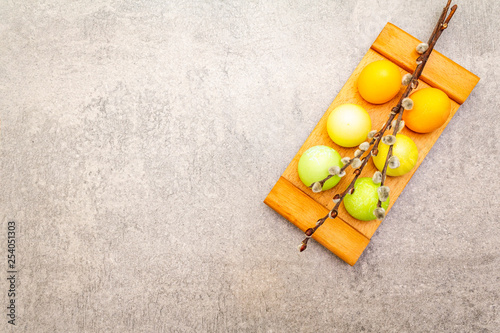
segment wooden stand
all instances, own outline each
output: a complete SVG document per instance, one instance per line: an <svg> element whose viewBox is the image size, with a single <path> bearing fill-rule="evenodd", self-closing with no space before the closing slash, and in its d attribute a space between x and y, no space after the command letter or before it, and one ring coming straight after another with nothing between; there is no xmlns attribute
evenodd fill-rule
<svg viewBox="0 0 500 333"><path fill-rule="evenodd" d="M300 157L308 148L318 145L326 145L335 149L343 156L352 157L356 148L344 148L336 145L329 137L325 128L329 114L336 107L345 103L353 103L363 106L370 114L373 129L379 129L386 121L392 107L396 105L403 91L403 87L398 95L388 103L380 105L371 104L363 100L357 92L356 82L359 74L364 67L373 61L385 59L392 61L400 68L401 74L412 73L416 66L415 59L419 56L415 49L420 41L388 22L382 31L296 155L264 201L268 205L303 231L314 226L316 221L327 214L334 205L332 199L335 193L339 193L348 186L352 178L352 168L347 168L347 174L334 189L315 194L300 181L297 170L297 165ZM388 177L386 183L391 189L389 211L412 176L460 106L467 98L479 80L478 77L438 52L433 51L420 78L418 88L433 87L443 90L451 99L451 111L449 119L442 127L431 133L419 134L405 128L402 133L412 138L418 147L419 157L415 168L407 174L399 177ZM316 231L313 238L350 265L354 265L368 244L381 222L376 220L365 222L352 218L341 203L338 216L335 220L329 219ZM365 168L361 177L371 177L376 170L371 160ZM298 238L297 245L302 240Z"/></svg>

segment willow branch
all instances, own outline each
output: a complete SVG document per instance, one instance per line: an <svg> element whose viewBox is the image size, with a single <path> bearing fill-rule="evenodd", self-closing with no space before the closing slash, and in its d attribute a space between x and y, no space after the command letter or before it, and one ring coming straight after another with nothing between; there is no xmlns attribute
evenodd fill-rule
<svg viewBox="0 0 500 333"><path fill-rule="evenodd" d="M336 194L333 199L336 204L331 211L325 216L317 221L315 226L306 230L304 239L299 248L301 252L307 248L307 244L309 240L318 229L325 223L328 218L335 219L338 215L338 208L345 197L348 193L352 194L354 191L354 185L371 156L377 156L380 142L384 134L390 127L396 115L398 116L393 129L393 136L397 134L404 110L403 104L413 90L418 87L418 81L437 41L441 35L443 31L447 28L450 21L457 9L457 5L452 6L450 11L449 8L452 0L448 0L428 41L425 45L420 43L425 49L422 53L416 60L417 65L413 72L406 88L399 100L396 106L392 108L387 120L380 130L375 133L369 143L370 147L365 151L369 152L365 156L361 158L362 163L358 168L354 170L354 177L345 190L340 194ZM384 187L389 161L392 155L393 145L390 145L382 172L381 185L379 185ZM340 176L344 173L348 166L352 165L353 159L352 159L340 168ZM329 175L319 182L321 186L327 181L335 175ZM382 202L378 200L377 207L381 207ZM355 156L355 158L361 157L365 152L364 150L359 156Z"/></svg>

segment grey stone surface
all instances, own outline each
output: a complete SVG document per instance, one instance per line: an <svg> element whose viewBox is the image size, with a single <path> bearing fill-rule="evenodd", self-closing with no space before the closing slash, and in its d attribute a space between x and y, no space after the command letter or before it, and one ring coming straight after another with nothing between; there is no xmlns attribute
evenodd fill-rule
<svg viewBox="0 0 500 333"><path fill-rule="evenodd" d="M499 164L500 119L498 90L500 77L498 25L500 4L493 0L459 1L459 11L435 48L481 77L481 81L441 136L354 267L349 266L314 242L304 254L297 253L302 234L262 201L388 20L418 38L427 39L445 1L217 1L33 1L1 0L0 5L0 278L0 332L498 332L500 323ZM17 221L17 327L7 325L6 232L8 220Z"/></svg>

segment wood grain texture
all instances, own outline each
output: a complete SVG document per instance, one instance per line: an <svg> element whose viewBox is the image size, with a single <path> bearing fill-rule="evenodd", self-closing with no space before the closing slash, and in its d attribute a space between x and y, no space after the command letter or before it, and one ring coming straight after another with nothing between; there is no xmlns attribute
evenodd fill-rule
<svg viewBox="0 0 500 333"><path fill-rule="evenodd" d="M328 211L325 207L315 201L306 194L282 177L280 178L266 198L264 202L287 219L298 227L303 231L314 226L316 220L326 215ZM370 240L340 219L336 219L327 221L313 236L314 239L350 265L354 265L368 244Z"/></svg>
<svg viewBox="0 0 500 333"><path fill-rule="evenodd" d="M400 93L387 103L380 105L370 104L361 98L357 90L357 79L362 69L371 62L384 59L392 61L398 66L402 75L407 74L418 54L413 50L419 41L393 25L388 23L380 34L373 46L367 52L312 132L286 169L282 176L265 201L270 206L290 221L303 230L314 225L316 220L326 215L334 205L331 199L346 188L352 179L354 169L348 167L347 174L333 189L319 193L314 193L301 182L297 170L298 162L304 151L316 145L324 145L334 148L343 156L352 157L356 148L346 148L336 145L329 137L326 128L327 119L332 110L341 104L350 103L358 104L365 108L371 117L373 129L379 129L387 119L391 109L398 101L404 89L402 85ZM419 155L417 163L413 170L403 176L395 177L388 177L386 183L391 188L389 211L442 132L474 87L479 78L437 52L424 70L423 80L419 80L418 89L433 87L441 89L451 97L451 113L445 124L431 133L424 134L416 133L404 127L402 133L410 137L418 147ZM353 219L341 204L338 218L334 220L329 219L318 231L322 230L318 241L351 265L353 260L359 258L358 251L363 246L359 244L360 239L344 239L341 237L360 237L355 234L345 232L346 226L339 227L345 223L367 239L371 239L381 222L376 220L366 222ZM365 168L361 177L371 177L376 169L371 159ZM353 248L346 248L346 244L352 244ZM338 234L339 230L343 230L343 234Z"/></svg>
<svg viewBox="0 0 500 333"><path fill-rule="evenodd" d="M433 50L422 74L420 80L424 81L434 87L442 90L452 99L459 104L463 104L479 80L477 76L443 55L435 50ZM371 48L381 54L405 70L412 73L416 66L415 60L419 55L414 48L422 42L390 23L388 22L373 44Z"/></svg>

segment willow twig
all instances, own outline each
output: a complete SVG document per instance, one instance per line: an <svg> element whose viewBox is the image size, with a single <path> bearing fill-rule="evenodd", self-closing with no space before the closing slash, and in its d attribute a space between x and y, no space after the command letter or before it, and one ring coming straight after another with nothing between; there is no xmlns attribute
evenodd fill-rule
<svg viewBox="0 0 500 333"><path fill-rule="evenodd" d="M407 86L396 106L392 108L387 120L379 131L373 134L368 149L362 150L361 145L354 157L345 163L340 170L338 175L345 176L345 171L353 162L356 158L361 158L361 165L354 170L354 177L345 190L340 194L336 194L333 199L335 206L331 209L327 215L317 221L315 226L306 230L304 239L299 247L301 252L307 248L307 244L309 240L317 230L325 223L328 218L335 219L338 215L338 209L345 196L354 192L354 185L370 158L378 155L378 148L385 132L389 129L394 118L398 115L394 125L392 135L395 137L400 129L403 113L406 108L411 109L411 107L405 107L409 102L412 107L412 102L408 97L413 90L418 87L418 81L437 41L443 32L447 27L457 8L456 4L449 9L452 0L448 0L432 33L427 43L422 43L416 47L418 52L422 54L415 60L417 65L407 82ZM392 157L393 143L389 147L384 166L382 170L380 187L384 186L387 174L387 169L389 165L389 159ZM382 210L382 214L376 218L383 219L386 211L381 208L382 202L379 197L377 204L377 209ZM332 173L317 183L322 186L327 181L336 175ZM367 150L369 152L363 157L361 157ZM308 187L312 188L315 183Z"/></svg>

